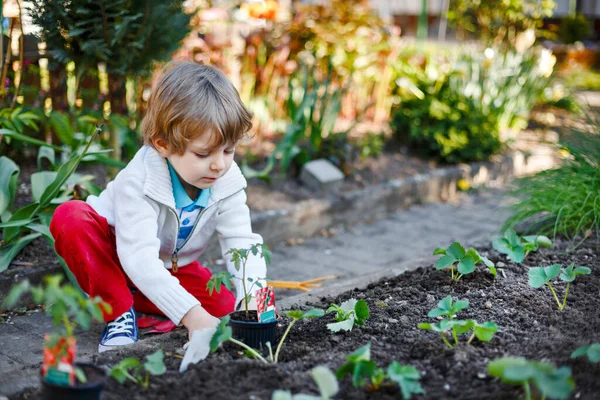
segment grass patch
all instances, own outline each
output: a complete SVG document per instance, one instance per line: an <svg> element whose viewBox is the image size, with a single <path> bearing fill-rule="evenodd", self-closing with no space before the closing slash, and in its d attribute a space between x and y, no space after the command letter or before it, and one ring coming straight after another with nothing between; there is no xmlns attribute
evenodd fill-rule
<svg viewBox="0 0 600 400"><path fill-rule="evenodd" d="M584 239L600 231L600 122L589 119L592 128L588 131L573 131L568 140L562 143L562 152L569 152L561 166L555 169L541 172L531 177L522 178L517 181L517 188L511 192L522 200L512 206L512 214L504 224L502 229L514 228L517 224L524 223L529 226L529 231L555 237L562 236L572 241L577 238Z"/></svg>

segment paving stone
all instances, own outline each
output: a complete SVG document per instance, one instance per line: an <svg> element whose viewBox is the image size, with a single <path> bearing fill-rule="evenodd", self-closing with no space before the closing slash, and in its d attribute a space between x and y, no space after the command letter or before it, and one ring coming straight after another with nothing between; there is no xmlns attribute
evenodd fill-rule
<svg viewBox="0 0 600 400"><path fill-rule="evenodd" d="M303 167L300 174L300 179L303 184L315 191L332 192L340 186L344 179L344 174L334 165L330 161L323 159L318 159L306 163Z"/></svg>

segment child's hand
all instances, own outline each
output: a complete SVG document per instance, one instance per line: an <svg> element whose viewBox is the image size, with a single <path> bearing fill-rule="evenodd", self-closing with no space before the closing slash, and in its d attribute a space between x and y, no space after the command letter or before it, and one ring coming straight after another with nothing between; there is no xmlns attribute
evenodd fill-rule
<svg viewBox="0 0 600 400"><path fill-rule="evenodd" d="M203 329L208 328L215 328L219 325L220 321L219 319L211 315L200 305L196 305L186 313L181 322L188 330L188 336L190 340L194 331Z"/></svg>

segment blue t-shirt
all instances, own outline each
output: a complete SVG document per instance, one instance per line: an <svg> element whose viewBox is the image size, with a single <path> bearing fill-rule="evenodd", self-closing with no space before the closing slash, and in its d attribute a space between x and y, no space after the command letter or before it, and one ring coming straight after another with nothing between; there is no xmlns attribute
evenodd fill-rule
<svg viewBox="0 0 600 400"><path fill-rule="evenodd" d="M180 225L177 242L177 248L180 248L191 233L195 222L199 215L202 209L206 207L211 193L211 188L200 190L196 199L192 200L186 192L171 164L167 162L171 178L173 190L173 194L175 202L177 214L179 215Z"/></svg>

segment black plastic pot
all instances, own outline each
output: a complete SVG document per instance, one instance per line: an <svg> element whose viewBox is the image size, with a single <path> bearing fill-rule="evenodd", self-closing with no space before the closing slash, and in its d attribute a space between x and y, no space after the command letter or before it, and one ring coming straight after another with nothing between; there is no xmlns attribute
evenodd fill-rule
<svg viewBox="0 0 600 400"><path fill-rule="evenodd" d="M83 370L88 381L84 384L77 382L75 386L62 386L47 382L42 379L42 399L47 400L97 400L101 399L104 386L107 378L107 374L105 370L92 364L86 363L75 363L75 365Z"/></svg>
<svg viewBox="0 0 600 400"><path fill-rule="evenodd" d="M261 322L240 320L241 316L245 316L245 311L239 311L231 314L230 317L229 325L232 329L232 336L253 348L261 350L266 349L266 343L269 342L274 349L277 341L277 321L269 322ZM256 311L250 311L250 314L253 314L256 320Z"/></svg>

